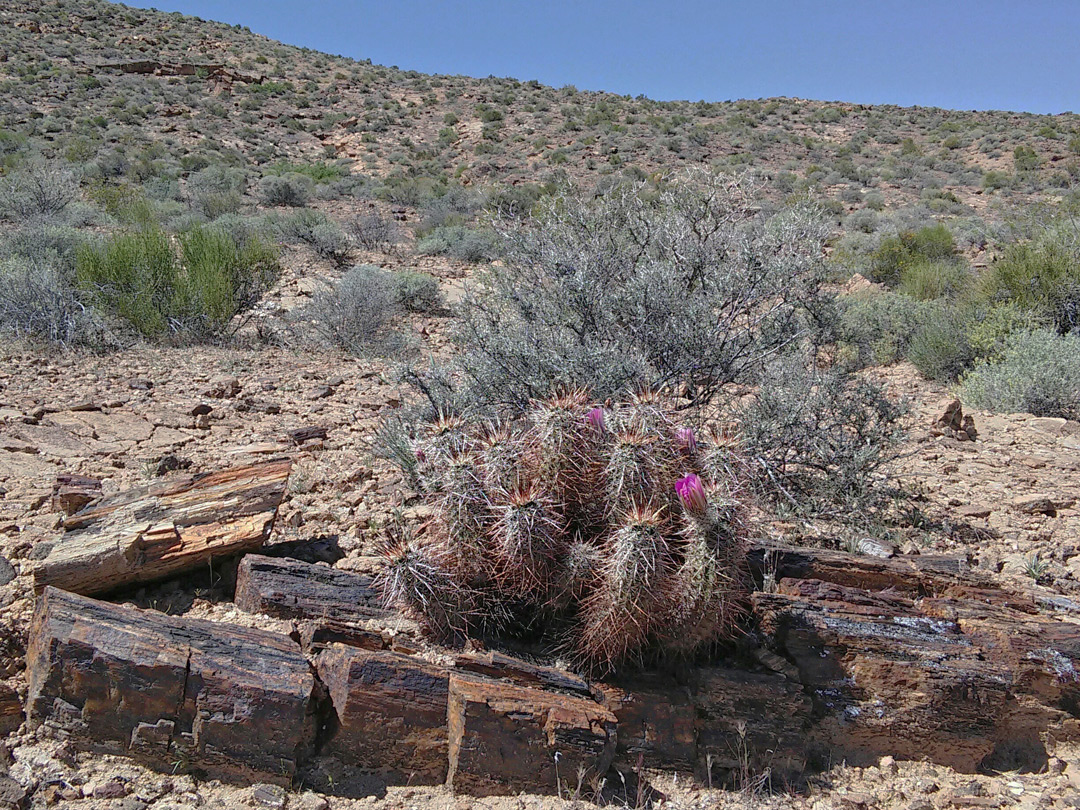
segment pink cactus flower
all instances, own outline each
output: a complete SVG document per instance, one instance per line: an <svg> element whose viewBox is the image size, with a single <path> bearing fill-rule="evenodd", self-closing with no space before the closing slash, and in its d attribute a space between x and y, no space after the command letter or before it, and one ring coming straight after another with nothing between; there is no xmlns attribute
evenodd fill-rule
<svg viewBox="0 0 1080 810"><path fill-rule="evenodd" d="M691 428L678 428L675 433L676 445L682 450L692 456L696 454L697 450L697 443L695 435Z"/></svg>
<svg viewBox="0 0 1080 810"><path fill-rule="evenodd" d="M596 430L600 432L603 432L605 428L604 418L604 412L602 408L597 407L592 409L586 414L586 418L590 425Z"/></svg>
<svg viewBox="0 0 1080 810"><path fill-rule="evenodd" d="M677 493L686 510L694 515L704 515L708 507L708 503L702 482L698 475L691 473L678 480L675 485Z"/></svg>

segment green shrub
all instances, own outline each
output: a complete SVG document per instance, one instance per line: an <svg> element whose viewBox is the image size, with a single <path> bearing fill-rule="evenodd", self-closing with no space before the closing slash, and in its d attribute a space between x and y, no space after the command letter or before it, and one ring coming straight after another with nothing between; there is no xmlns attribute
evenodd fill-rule
<svg viewBox="0 0 1080 810"><path fill-rule="evenodd" d="M1012 302L1020 308L1050 322L1062 333L1080 328L1080 246L1073 241L1067 231L1053 230L1041 235L1031 242L1015 243L1007 248L1003 257L992 265L983 277L982 298L990 304Z"/></svg>
<svg viewBox="0 0 1080 810"><path fill-rule="evenodd" d="M995 360L1001 358L1007 338L1014 333L1031 331L1047 325L1030 311L1023 309L1013 301L1007 302L991 306L969 321L967 328L967 339L977 359Z"/></svg>
<svg viewBox="0 0 1080 810"><path fill-rule="evenodd" d="M242 169L213 165L192 174L187 181L187 191L189 204L193 210L212 220L228 213L236 213L240 209L247 182L247 175Z"/></svg>
<svg viewBox="0 0 1080 810"><path fill-rule="evenodd" d="M48 264L32 264L12 259L0 260L0 333L17 338L33 340L56 346L74 347L79 346L97 349L111 347L114 342L97 313L85 304L83 297L71 282L70 276L61 270Z"/></svg>
<svg viewBox="0 0 1080 810"><path fill-rule="evenodd" d="M234 316L249 309L279 276L280 268L274 247L256 237L239 244L220 229L197 227L178 236L178 250L166 232L156 225L149 224L80 250L76 263L78 286L104 312L122 320L146 338L205 339L226 333Z"/></svg>
<svg viewBox="0 0 1080 810"><path fill-rule="evenodd" d="M894 286L898 284L904 269L916 263L935 262L956 262L956 246L952 234L944 224L939 223L932 226L926 226L916 231L905 231L895 236L884 239L879 246L870 256L869 273L872 280Z"/></svg>
<svg viewBox="0 0 1080 810"><path fill-rule="evenodd" d="M72 171L41 161L30 161L4 177L0 177L0 214L19 219L50 218L62 213L77 197L79 190L78 183Z"/></svg>
<svg viewBox="0 0 1080 810"><path fill-rule="evenodd" d="M394 274L398 287L398 300L402 307L408 311L419 313L430 313L442 309L444 305L444 298L437 279L426 273L410 270L405 270Z"/></svg>
<svg viewBox="0 0 1080 810"><path fill-rule="evenodd" d="M1006 338L1001 354L994 359L981 361L962 378L961 392L964 403L974 407L1001 412L1028 412L1036 415L1080 419L1080 334L1059 335L1049 330L1039 330L1013 333Z"/></svg>
<svg viewBox="0 0 1080 810"><path fill-rule="evenodd" d="M310 246L318 256L331 261L340 267L349 261L350 249L349 241L342 229L336 222L319 211L303 209L281 217L273 216L267 217L284 240L291 241L300 241Z"/></svg>
<svg viewBox="0 0 1080 810"><path fill-rule="evenodd" d="M966 266L956 261L939 261L920 259L904 265L900 272L898 291L918 300L933 300L943 298L955 299L968 290L972 281L970 272Z"/></svg>
<svg viewBox="0 0 1080 810"><path fill-rule="evenodd" d="M304 175L317 183L325 183L345 178L351 174L347 166L325 162L303 163L294 163L287 161L280 161L263 169L264 176Z"/></svg>
<svg viewBox="0 0 1080 810"><path fill-rule="evenodd" d="M887 365L907 356L908 348L921 320L925 317L927 305L908 296L889 291L885 292L874 292L840 299L839 338L842 346L853 348L853 365L858 368L873 365Z"/></svg>
<svg viewBox="0 0 1080 810"><path fill-rule="evenodd" d="M694 169L666 182L660 191L645 184L625 185L597 199L568 190L542 200L536 217L500 221L504 261L484 269L462 302L455 336L463 407L499 404L518 407L563 385L589 386L599 398L617 397L630 387L671 385L699 404L712 400L728 382L747 378L766 356L811 332L803 317L809 305L820 298L821 246L827 230L816 208L804 204L774 212L761 208L753 182Z"/></svg>

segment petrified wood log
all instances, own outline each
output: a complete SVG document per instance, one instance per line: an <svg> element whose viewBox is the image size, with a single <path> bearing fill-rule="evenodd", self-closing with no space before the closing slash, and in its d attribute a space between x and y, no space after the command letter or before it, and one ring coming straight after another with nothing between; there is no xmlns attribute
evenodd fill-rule
<svg viewBox="0 0 1080 810"><path fill-rule="evenodd" d="M128 584L155 580L194 567L205 566L211 558L259 549L269 534L284 492L292 462L280 460L196 476L170 483L158 483L106 498L68 517L64 523L65 533L34 572L37 588L51 585L88 596L109 591Z"/></svg>
<svg viewBox="0 0 1080 810"><path fill-rule="evenodd" d="M249 553L241 560L237 573L235 603L244 611L288 619L327 619L339 622L357 622L375 618L386 618L394 614L382 608L370 577L291 559L273 558Z"/></svg>
<svg viewBox="0 0 1080 810"><path fill-rule="evenodd" d="M785 579L776 594L754 593L754 610L761 633L775 651L796 665L800 682L814 700L814 737L833 758L842 757L855 764L867 763L884 754L913 759L925 758L968 772L984 767L1037 767L1046 762L1046 737L1080 738L1080 625L1055 621L1008 606L1009 598L923 597L880 591L876 592L814 580Z"/></svg>
<svg viewBox="0 0 1080 810"><path fill-rule="evenodd" d="M51 504L53 511L62 512L67 515L72 515L102 497L102 480L90 477L66 473L58 475L54 483Z"/></svg>
<svg viewBox="0 0 1080 810"><path fill-rule="evenodd" d="M253 629L177 617L102 602L49 587L40 596L32 623L27 660L29 686L28 713L31 723L61 730L83 747L115 754L124 754L166 770L183 769L231 780L288 783L314 742L315 724L312 703L314 676L296 644L287 637Z"/></svg>
<svg viewBox="0 0 1080 810"><path fill-rule="evenodd" d="M614 715L594 700L480 678L466 674L453 674L450 679L447 721L449 732L449 766L447 784L453 791L478 796L513 794L523 790L545 793L567 790L572 793L581 778L587 781L606 773L614 757L617 721Z"/></svg>
<svg viewBox="0 0 1080 810"><path fill-rule="evenodd" d="M447 710L449 669L413 657L386 651L372 651L334 644L320 654L317 661L318 674L334 706L329 740L321 752L336 757L344 764L368 771L380 772L388 778L415 784L442 784L447 776Z"/></svg>

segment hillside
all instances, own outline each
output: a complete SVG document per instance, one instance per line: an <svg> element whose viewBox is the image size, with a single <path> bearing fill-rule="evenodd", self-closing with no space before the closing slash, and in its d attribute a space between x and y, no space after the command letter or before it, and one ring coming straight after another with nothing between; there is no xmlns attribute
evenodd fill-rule
<svg viewBox="0 0 1080 810"><path fill-rule="evenodd" d="M247 30L173 14L133 9L94 0L10 1L1 10L2 128L78 164L96 164L103 173L169 176L212 162L258 166L281 160L344 159L353 173L380 178L402 203L415 199L416 185L463 183L535 184L565 174L593 183L609 175L642 174L699 163L722 169L756 168L770 174L779 190L814 189L839 202L837 212L923 204L935 214L984 214L991 198L1020 201L1061 195L1080 175L1080 118L1071 114L1053 116L856 105L785 98L714 103L660 102L508 79L422 75L276 43Z"/></svg>

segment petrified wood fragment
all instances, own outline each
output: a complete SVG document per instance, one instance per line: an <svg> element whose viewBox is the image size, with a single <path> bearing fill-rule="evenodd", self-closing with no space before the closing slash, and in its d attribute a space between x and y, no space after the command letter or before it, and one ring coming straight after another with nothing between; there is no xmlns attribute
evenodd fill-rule
<svg viewBox="0 0 1080 810"><path fill-rule="evenodd" d="M1080 662L1080 625L1049 620L1000 604L1008 599L991 599L989 604L967 598L906 596L888 592L874 592L813 580L781 580L779 594L754 594L754 607L761 631L773 649L796 664L801 682L816 704L813 736L833 754L858 765L888 753L899 758L927 759L969 772L983 766L1037 767L1047 759L1042 734L1080 735L1080 680L1075 669Z"/></svg>
<svg viewBox="0 0 1080 810"><path fill-rule="evenodd" d="M68 517L64 523L65 533L34 572L37 587L51 585L86 595L103 593L131 583L151 581L195 567L206 565L211 558L259 549L268 536L284 492L291 465L288 460L279 460L143 487L106 498Z"/></svg>
<svg viewBox="0 0 1080 810"><path fill-rule="evenodd" d="M221 779L288 783L314 741L314 717L310 710L314 684L309 665L291 639L274 633L113 605L48 587L39 598L32 624L27 659L29 687L28 712L31 723L60 729L82 746L110 753L128 755L165 770L188 769Z"/></svg>
<svg viewBox="0 0 1080 810"><path fill-rule="evenodd" d="M238 568L235 601L242 610L285 619L328 619L340 622L359 621L375 618L386 618L393 615L381 607L378 595L369 577L296 560L249 554L242 559Z"/></svg>
<svg viewBox="0 0 1080 810"><path fill-rule="evenodd" d="M482 679L465 673L451 676L447 717L449 732L449 770L447 783L453 791L478 796L512 794L522 790L545 793L575 789L580 774L585 781L607 772L615 751L616 717L594 700Z"/></svg>
<svg viewBox="0 0 1080 810"><path fill-rule="evenodd" d="M346 765L382 773L389 779L412 784L440 784L445 781L447 772L447 707L449 670L418 658L387 651L373 651L339 645L332 645L318 655L317 673L329 694L334 714L329 739L321 753L333 756Z"/></svg>

